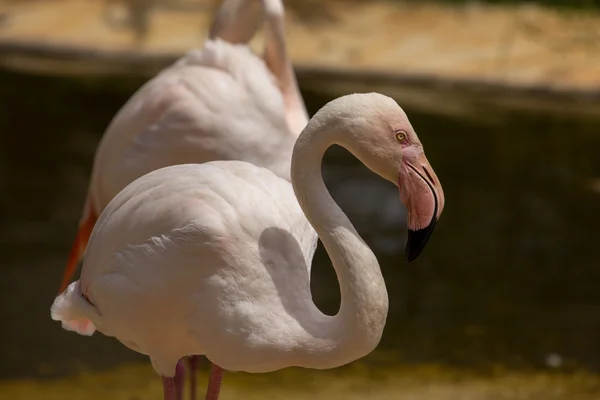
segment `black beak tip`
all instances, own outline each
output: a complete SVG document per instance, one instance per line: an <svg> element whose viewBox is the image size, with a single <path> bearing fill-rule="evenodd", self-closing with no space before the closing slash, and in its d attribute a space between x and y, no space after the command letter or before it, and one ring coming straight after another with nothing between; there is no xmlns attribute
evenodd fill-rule
<svg viewBox="0 0 600 400"><path fill-rule="evenodd" d="M434 218L429 225L425 228L418 230L408 230L408 238L405 251L405 258L407 263L414 261L421 253L428 241L435 227L436 223L436 219Z"/></svg>

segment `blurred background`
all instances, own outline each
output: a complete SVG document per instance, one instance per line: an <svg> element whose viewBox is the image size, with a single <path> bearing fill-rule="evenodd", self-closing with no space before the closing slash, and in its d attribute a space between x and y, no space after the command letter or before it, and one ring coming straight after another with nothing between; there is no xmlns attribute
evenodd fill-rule
<svg viewBox="0 0 600 400"><path fill-rule="evenodd" d="M288 45L310 115L334 97L351 92L377 91L394 97L409 115L446 193L446 209L424 254L408 266L403 257L406 234L406 211L398 201L397 189L368 171L343 149L331 148L325 157L324 176L329 189L378 257L389 290L390 308L385 334L377 350L364 359L333 371L290 369L266 375L226 374L222 399L295 398L352 399L483 399L600 400L600 256L598 252L600 195L600 1L461 1L289 0L285 2ZM124 399L161 398L161 385L147 358L130 351L115 340L98 334L90 338L63 331L50 317L49 308L56 293L81 213L96 146L112 117L139 86L192 47L201 47L218 0L0 0L0 321L0 399ZM336 313L340 294L329 259L320 244L315 258L312 283L315 300L323 312ZM208 363L201 364L200 394L204 388Z"/></svg>

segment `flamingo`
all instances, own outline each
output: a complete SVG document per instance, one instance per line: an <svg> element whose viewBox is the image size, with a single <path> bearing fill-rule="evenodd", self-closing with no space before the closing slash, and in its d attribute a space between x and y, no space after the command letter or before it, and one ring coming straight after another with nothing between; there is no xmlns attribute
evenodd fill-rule
<svg viewBox="0 0 600 400"><path fill-rule="evenodd" d="M267 169L242 161L219 161L171 166L150 172L128 185L106 207L94 228L85 256L80 280L73 282L53 303L50 315L66 329L88 335L96 330L116 338L131 349L149 356L156 372L162 377L164 400L173 400L176 394L174 378L177 360L191 354L203 354L215 365L227 370L264 373L292 366L325 369L343 365L369 354L379 343L387 316L388 296L377 259L328 192L321 175L321 160L327 148L335 143L347 149L373 171L399 187L400 197L408 212L407 262L415 259L424 248L446 203L442 188L405 113L392 98L376 93L346 95L327 103L313 117L295 142L291 163L291 183ZM309 271L315 249L311 225L323 243L338 276L342 303L336 316L324 315L312 301ZM206 399L217 399L221 382L210 382Z"/></svg>
<svg viewBox="0 0 600 400"><path fill-rule="evenodd" d="M209 32L209 37L203 50L192 50L137 91L115 116L102 138L95 155L90 185L78 231L70 253L59 291L63 291L69 283L83 254L97 217L112 198L129 183L148 172L169 165L218 160L244 160L269 168L279 176L289 180L289 163L294 142L308 120L307 114L287 52L284 33L284 10L281 0L261 0L267 23L264 60L254 55L246 45L230 44L247 42L256 31L257 23L252 0L225 0L217 13Z"/></svg>
<svg viewBox="0 0 600 400"><path fill-rule="evenodd" d="M205 162L215 160L244 160L273 170L278 176L289 180L290 157L295 140L308 121L308 117L287 52L284 31L284 8L281 0L224 0L217 12L210 28L208 38L202 50L192 50L148 82L134 94L116 115L103 136L96 152L87 196L75 240L72 246L59 290L63 292L73 277L99 215L113 197L129 183L148 172L169 165ZM262 58L252 53L247 44L258 28L263 16L266 23L265 46ZM195 399L195 357L190 358L192 398ZM179 364L177 381L180 394L185 369ZM214 379L221 379L222 372L214 365L210 372Z"/></svg>

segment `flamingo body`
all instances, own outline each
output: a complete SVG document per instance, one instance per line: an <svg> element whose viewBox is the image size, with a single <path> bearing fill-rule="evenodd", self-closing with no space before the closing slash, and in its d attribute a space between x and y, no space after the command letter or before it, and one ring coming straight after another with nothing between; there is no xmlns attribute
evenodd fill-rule
<svg viewBox="0 0 600 400"><path fill-rule="evenodd" d="M290 183L266 169L242 162L231 161L172 166L154 171L131 183L112 200L97 222L85 255L85 264L80 281L72 283L52 308L52 318L64 321L65 328L87 334L96 329L109 336L114 336L131 349L149 355L158 374L172 376L178 359L188 355L205 355L214 363L228 370L252 372L266 372L292 365L302 366L303 339L315 334L298 319L297 311L312 305L310 286L310 267L318 238L301 210ZM94 325L81 331L81 319L87 319Z"/></svg>
<svg viewBox="0 0 600 400"><path fill-rule="evenodd" d="M293 134L286 124L284 105L282 95L262 59L253 54L247 46L234 44L218 39L207 41L204 49L191 51L144 85L124 106L115 117L102 139L96 154L90 188L97 216L112 198L129 183L148 172L170 165L219 160L244 160L273 170L278 176L289 180L289 162L293 145L298 133Z"/></svg>

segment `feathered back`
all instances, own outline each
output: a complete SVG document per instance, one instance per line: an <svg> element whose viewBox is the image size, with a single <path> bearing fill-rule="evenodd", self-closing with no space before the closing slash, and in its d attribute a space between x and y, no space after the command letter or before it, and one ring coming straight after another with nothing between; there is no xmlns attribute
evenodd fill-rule
<svg viewBox="0 0 600 400"><path fill-rule="evenodd" d="M117 114L106 131L97 151L92 174L91 195L98 214L118 192L135 179L153 170L171 165L190 163L202 163L215 160L242 160L270 169L282 178L289 180L290 159L296 135L291 133L285 119L285 111L282 96L263 60L252 53L245 45L234 45L218 39L207 43L203 50L192 50L139 89Z"/></svg>

